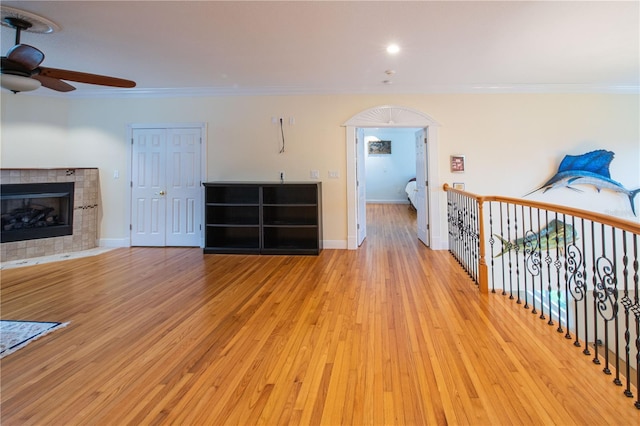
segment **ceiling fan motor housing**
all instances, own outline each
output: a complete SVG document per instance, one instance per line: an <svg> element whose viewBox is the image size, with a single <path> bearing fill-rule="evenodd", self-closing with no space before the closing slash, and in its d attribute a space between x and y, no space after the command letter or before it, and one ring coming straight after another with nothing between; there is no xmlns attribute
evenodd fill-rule
<svg viewBox="0 0 640 426"><path fill-rule="evenodd" d="M26 77L31 77L32 73L28 70L27 70L22 66L10 60L5 57L1 57L1 64L2 74L8 74L21 76Z"/></svg>

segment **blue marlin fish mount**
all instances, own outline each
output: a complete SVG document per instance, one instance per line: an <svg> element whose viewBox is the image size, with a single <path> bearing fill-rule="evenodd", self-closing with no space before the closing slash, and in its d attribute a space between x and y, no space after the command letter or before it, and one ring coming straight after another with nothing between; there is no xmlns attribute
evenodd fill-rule
<svg viewBox="0 0 640 426"><path fill-rule="evenodd" d="M613 152L604 150L596 150L578 156L566 155L561 162L556 174L543 185L539 188L525 195L526 196L534 192L544 189L543 194L551 189L563 187L576 191L583 192L571 185L593 185L599 193L602 189L606 189L626 195L629 199L633 214L637 216L635 209L634 200L635 196L640 192L640 188L633 190L626 189L623 185L616 181L612 180L610 175L609 166L615 155Z"/></svg>

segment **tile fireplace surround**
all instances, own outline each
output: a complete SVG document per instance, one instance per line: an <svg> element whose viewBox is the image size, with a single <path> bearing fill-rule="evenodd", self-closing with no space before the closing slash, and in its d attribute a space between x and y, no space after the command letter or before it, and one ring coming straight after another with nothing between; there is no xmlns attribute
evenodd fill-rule
<svg viewBox="0 0 640 426"><path fill-rule="evenodd" d="M72 235L13 242L0 243L0 258L2 262L46 256L91 249L97 247L97 238L99 189L98 168L56 168L54 169L0 169L0 181L4 184L66 182L75 182L74 196L73 231Z"/></svg>

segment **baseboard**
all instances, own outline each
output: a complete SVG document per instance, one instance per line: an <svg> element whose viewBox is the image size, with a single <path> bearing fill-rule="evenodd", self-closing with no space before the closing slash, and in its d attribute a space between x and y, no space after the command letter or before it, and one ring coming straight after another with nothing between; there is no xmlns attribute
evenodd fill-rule
<svg viewBox="0 0 640 426"><path fill-rule="evenodd" d="M100 247L111 248L130 247L129 239L125 238L121 239L112 239L107 238L103 239L98 239L98 246ZM323 240L323 248L328 249L347 249L347 241L343 240Z"/></svg>
<svg viewBox="0 0 640 426"><path fill-rule="evenodd" d="M323 249L346 249L348 248L347 241L343 240L323 240Z"/></svg>
<svg viewBox="0 0 640 426"><path fill-rule="evenodd" d="M400 199L398 200L366 200L366 203L369 204L409 204L409 201L406 199Z"/></svg>
<svg viewBox="0 0 640 426"><path fill-rule="evenodd" d="M447 240L440 240L440 239L436 237L432 237L430 248L433 250L449 250L448 238Z"/></svg>
<svg viewBox="0 0 640 426"><path fill-rule="evenodd" d="M130 242L128 238L118 239L113 239L105 238L103 239L99 239L98 242L98 246L101 247L111 248L130 247Z"/></svg>

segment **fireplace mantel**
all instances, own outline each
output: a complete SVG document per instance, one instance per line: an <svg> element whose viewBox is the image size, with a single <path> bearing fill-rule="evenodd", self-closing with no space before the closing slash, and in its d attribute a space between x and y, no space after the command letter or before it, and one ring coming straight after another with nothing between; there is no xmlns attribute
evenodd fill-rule
<svg viewBox="0 0 640 426"><path fill-rule="evenodd" d="M68 182L74 182L75 186L73 206L73 234L71 235L12 242L0 243L0 254L2 262L40 257L92 249L97 246L98 228L99 190L99 176L97 168L84 168L6 168L0 169L0 181L5 184Z"/></svg>

